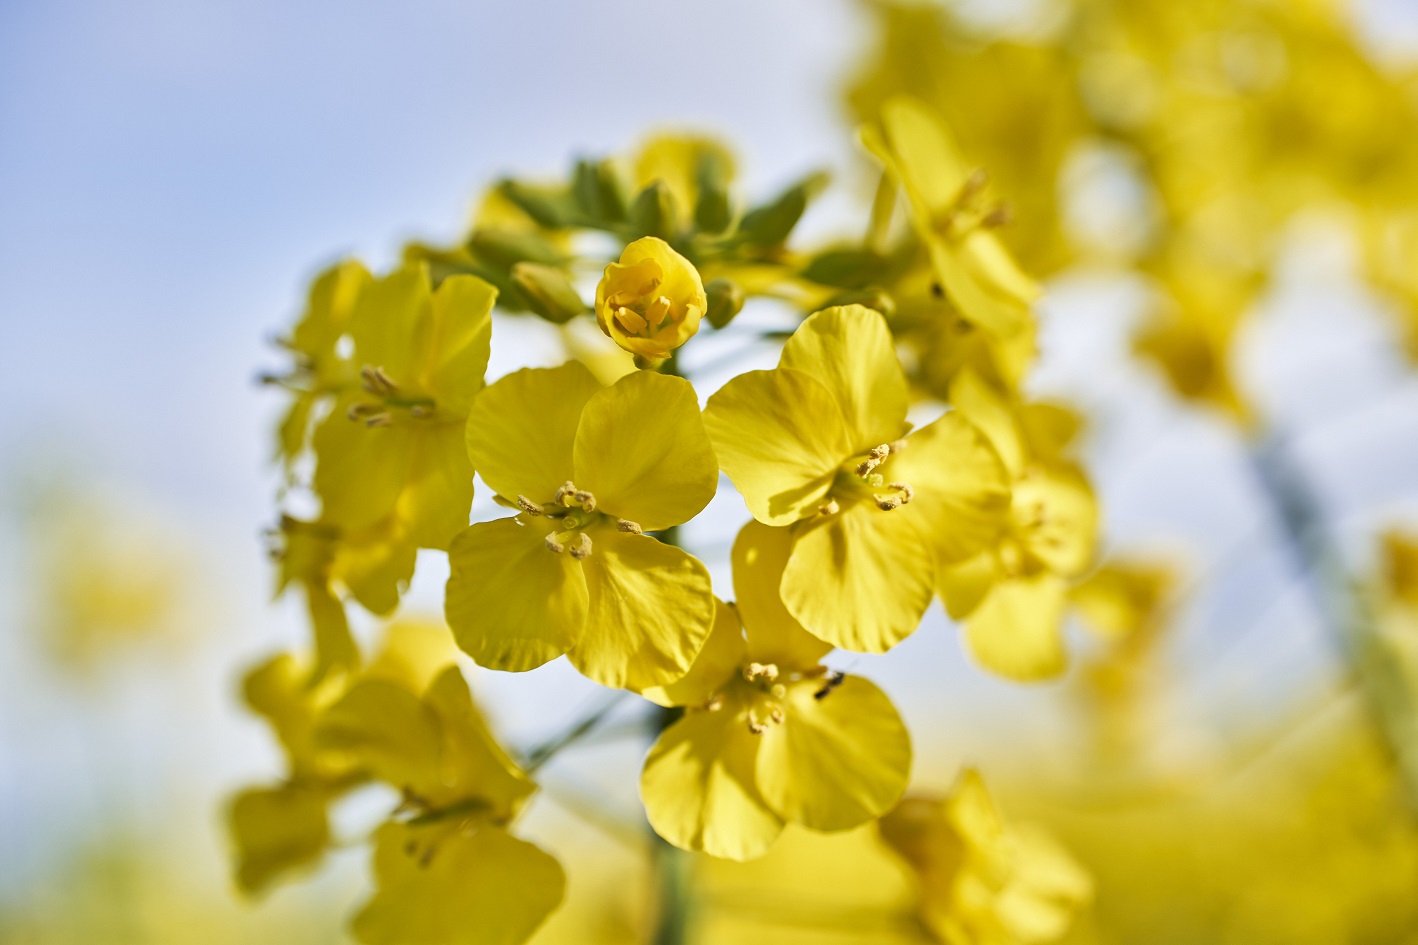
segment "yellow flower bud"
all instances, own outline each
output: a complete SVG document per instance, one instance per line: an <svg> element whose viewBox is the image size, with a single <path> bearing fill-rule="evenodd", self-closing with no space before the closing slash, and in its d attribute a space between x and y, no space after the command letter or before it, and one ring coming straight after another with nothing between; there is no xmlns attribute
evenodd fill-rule
<svg viewBox="0 0 1418 945"><path fill-rule="evenodd" d="M707 297L699 273L690 262L657 237L644 237L628 245L617 262L607 266L596 295L596 316L601 329L623 349L649 359L663 359L696 333L707 307Z"/></svg>

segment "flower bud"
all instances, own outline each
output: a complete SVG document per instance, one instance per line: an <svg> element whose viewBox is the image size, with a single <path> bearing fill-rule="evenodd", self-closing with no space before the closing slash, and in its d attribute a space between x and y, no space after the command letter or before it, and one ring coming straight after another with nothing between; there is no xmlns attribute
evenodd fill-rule
<svg viewBox="0 0 1418 945"><path fill-rule="evenodd" d="M511 280L521 290L533 312L550 321L561 324L586 311L585 303L567 277L561 270L549 266L528 262L520 262L511 267Z"/></svg>
<svg viewBox="0 0 1418 945"><path fill-rule="evenodd" d="M676 205L672 192L664 182L656 180L643 189L636 197L629 211L629 220L631 227L636 233L667 239L673 237L678 227Z"/></svg>
<svg viewBox="0 0 1418 945"><path fill-rule="evenodd" d="M661 239L650 235L628 244L618 262L609 264L597 288L596 315L599 327L623 349L647 359L663 359L696 333L709 303L700 276L692 264Z"/></svg>
<svg viewBox="0 0 1418 945"><path fill-rule="evenodd" d="M707 304L706 318L714 328L721 329L728 325L741 310L745 300L744 290L736 283L724 277L712 281L706 286Z"/></svg>

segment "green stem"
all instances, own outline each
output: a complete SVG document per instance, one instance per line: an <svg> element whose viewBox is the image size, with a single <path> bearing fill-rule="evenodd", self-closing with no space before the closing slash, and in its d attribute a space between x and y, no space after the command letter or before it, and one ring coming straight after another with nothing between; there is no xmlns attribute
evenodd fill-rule
<svg viewBox="0 0 1418 945"><path fill-rule="evenodd" d="M1250 456L1258 476L1275 505L1276 512L1295 558L1295 565L1319 611L1340 656L1352 670L1377 732L1403 783L1411 811L1418 817L1418 709L1402 673L1402 665L1378 629L1363 595L1349 574L1334 537L1330 534L1323 506L1278 436L1271 436L1253 445Z"/></svg>
<svg viewBox="0 0 1418 945"><path fill-rule="evenodd" d="M528 751L525 758L524 769L528 774L534 773L561 750L583 738L595 729L624 699L629 694L624 691L611 692L602 704L568 729Z"/></svg>

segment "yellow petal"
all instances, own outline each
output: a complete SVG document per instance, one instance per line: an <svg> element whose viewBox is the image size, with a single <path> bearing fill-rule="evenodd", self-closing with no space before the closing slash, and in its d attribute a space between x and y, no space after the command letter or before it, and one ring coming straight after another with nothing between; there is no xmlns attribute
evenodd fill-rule
<svg viewBox="0 0 1418 945"><path fill-rule="evenodd" d="M399 789L408 789L421 796L435 793L441 785L439 770L441 735L437 717L409 690L386 680L361 680L319 716L315 730L316 745L325 750L343 752L354 759L373 776Z"/></svg>
<svg viewBox="0 0 1418 945"><path fill-rule="evenodd" d="M706 506L718 486L718 465L704 427L693 387L685 379L638 370L591 397L582 413L574 450L574 483L596 497L598 510L638 523L645 531L659 531L689 520Z"/></svg>
<svg viewBox="0 0 1418 945"><path fill-rule="evenodd" d="M410 385L417 380L417 353L426 345L431 291L426 266L408 264L384 277L371 280L359 294L350 319L350 334L354 342L354 358L357 368L368 366L380 368L399 385Z"/></svg>
<svg viewBox="0 0 1418 945"><path fill-rule="evenodd" d="M909 780L912 754L908 733L897 711L883 692L867 680L853 676L823 694L821 680L801 680L788 686L783 723L769 726L763 736L755 768L757 785L769 807L782 818L817 830L832 831L853 828L890 810L901 797Z"/></svg>
<svg viewBox="0 0 1418 945"><path fill-rule="evenodd" d="M414 427L409 438L410 455L406 482L395 509L407 532L408 539L419 547L446 550L455 535L467 525L473 494L473 468L468 459L462 424L441 423L425 427Z"/></svg>
<svg viewBox="0 0 1418 945"><path fill-rule="evenodd" d="M327 585L316 582L306 583L307 604L316 648L316 665L313 675L316 680L323 678L328 671L338 668L348 670L356 668L360 661L360 654L351 633L343 603L331 592Z"/></svg>
<svg viewBox="0 0 1418 945"><path fill-rule="evenodd" d="M763 740L749 731L747 714L739 703L733 702L715 711L691 711L659 735L647 758L639 784L648 819L658 835L680 848L740 861L763 855L781 833L783 822L765 806L754 784L755 757Z"/></svg>
<svg viewBox="0 0 1418 945"><path fill-rule="evenodd" d="M898 512L913 516L942 563L958 562L996 543L1006 523L1010 498L1007 475L999 459L982 434L954 412L912 433L903 452L892 456L883 472L889 480L906 482L913 488L913 499Z"/></svg>
<svg viewBox="0 0 1418 945"><path fill-rule="evenodd" d="M242 683L243 700L252 711L266 719L271 726L286 754L288 767L293 777L315 775L320 768L313 739L317 691L308 685L308 675L291 655L283 653L261 663L247 672Z"/></svg>
<svg viewBox="0 0 1418 945"><path fill-rule="evenodd" d="M862 652L885 652L915 631L933 596L935 569L930 548L903 511L884 512L861 502L837 514L804 523L796 528L795 543L781 586L784 604L797 620L814 635L840 648Z"/></svg>
<svg viewBox="0 0 1418 945"><path fill-rule="evenodd" d="M284 876L312 865L321 858L330 839L325 792L296 782L270 788L252 788L240 792L232 800L229 813L229 827L235 853L237 885L247 894L259 894Z"/></svg>
<svg viewBox="0 0 1418 945"><path fill-rule="evenodd" d="M966 622L966 637L971 652L981 665L1000 676L1019 681L1035 681L1057 676L1064 671L1067 661L1063 643L1061 625L1066 599L1066 587L1061 579L1045 572L1031 577L1022 577L999 582Z"/></svg>
<svg viewBox="0 0 1418 945"><path fill-rule="evenodd" d="M322 504L322 520L351 531L368 528L388 517L394 510L404 486L412 456L411 439L414 431L408 424L398 423L385 427L370 427L346 415L350 406L363 400L358 394L349 394L337 400L330 414L314 429L313 444L317 460L313 484Z"/></svg>
<svg viewBox="0 0 1418 945"><path fill-rule="evenodd" d="M498 293L492 285L472 275L456 274L445 278L432 297L428 361L422 385L435 399L438 410L461 417L465 415L473 397L482 387L490 352L491 312Z"/></svg>
<svg viewBox="0 0 1418 945"><path fill-rule="evenodd" d="M957 564L940 566L938 576L938 590L948 614L952 619L959 620L967 616L977 608L1001 576L1001 570L998 555L992 550L983 552Z"/></svg>
<svg viewBox="0 0 1418 945"><path fill-rule="evenodd" d="M475 797L486 803L492 816L500 820L511 817L526 798L535 791L535 786L496 741L473 701L463 673L454 665L443 670L428 688L425 701L439 719L443 737L442 750L441 784L451 799Z"/></svg>
<svg viewBox="0 0 1418 945"><path fill-rule="evenodd" d="M361 263L355 260L345 260L330 267L318 275L311 286L306 309L299 323L294 327L290 341L291 347L317 361L333 356L337 340L347 327L353 308L361 292L371 279L371 275Z"/></svg>
<svg viewBox="0 0 1418 945"><path fill-rule="evenodd" d="M720 465L743 497L753 518L768 525L786 525L815 513L832 485L838 466L852 454L845 424L831 392L812 376L794 370L780 370L748 372L731 380L710 399L704 413L704 422Z"/></svg>
<svg viewBox="0 0 1418 945"><path fill-rule="evenodd" d="M703 564L679 548L659 542L650 536L627 534L607 528L592 532L593 552L581 562L590 598L583 634L568 654L572 663L586 676L608 687L635 690L666 685L686 675L711 632L717 610L709 575Z"/></svg>
<svg viewBox="0 0 1418 945"><path fill-rule="evenodd" d="M424 691L443 670L454 663L458 652L450 632L443 622L417 618L402 618L389 623L384 627L382 645L361 674L363 679L387 679L415 693Z"/></svg>
<svg viewBox="0 0 1418 945"><path fill-rule="evenodd" d="M661 706L697 706L705 703L735 675L747 660L746 644L738 613L729 605L716 600L716 615L712 631L685 677L663 686L646 688L639 693L645 698Z"/></svg>
<svg viewBox="0 0 1418 945"><path fill-rule="evenodd" d="M520 672L534 668L566 652L581 635L588 608L587 584L580 564L566 554L555 554L546 548L544 527L522 524L515 517L469 526L454 539L449 552L451 572L446 588L445 616L461 649L486 668Z"/></svg>
<svg viewBox="0 0 1418 945"><path fill-rule="evenodd" d="M1014 871L995 905L1002 925L1021 942L1053 942L1065 935L1080 909L1093 898L1093 881L1088 872L1052 837L1025 824L1014 830Z"/></svg>
<svg viewBox="0 0 1418 945"><path fill-rule="evenodd" d="M556 860L532 844L515 838L499 827L485 826L472 833L437 831L390 822L379 829L375 840L374 871L377 890L353 920L353 936L365 945L521 945L563 900L566 875Z"/></svg>
<svg viewBox="0 0 1418 945"><path fill-rule="evenodd" d="M883 315L873 310L855 304L824 309L808 317L786 342L780 360L780 368L798 370L815 377L833 395L845 421L852 452L859 452L897 439L905 433L908 399L906 380Z"/></svg>
<svg viewBox="0 0 1418 945"><path fill-rule="evenodd" d="M780 588L794 542L792 529L771 527L751 520L738 534L732 549L733 582L737 608L747 632L749 658L757 662L776 665L783 671L804 670L815 666L832 647L809 633L789 612L783 603Z"/></svg>
<svg viewBox="0 0 1418 945"><path fill-rule="evenodd" d="M343 535L337 544L330 570L331 577L346 586L362 607L378 615L388 615L397 607L402 591L407 588L415 567L417 548L406 536L404 526L397 518L391 517L369 529Z"/></svg>
<svg viewBox="0 0 1418 945"><path fill-rule="evenodd" d="M1014 526L1027 550L1057 574L1071 576L1082 573L1091 563L1095 547L1097 526L1097 508L1091 487L1079 469L1069 466L1033 467L1014 486L1013 509Z"/></svg>
<svg viewBox="0 0 1418 945"><path fill-rule="evenodd" d="M474 468L496 493L512 501L521 493L537 504L552 501L557 489L573 476L573 448L583 406L602 387L586 367L574 361L552 369L521 369L491 384L475 398L467 419L466 444Z"/></svg>
<svg viewBox="0 0 1418 945"><path fill-rule="evenodd" d="M1005 399L972 369L966 366L950 384L949 400L966 420L986 436L1004 464L1011 477L1016 477L1023 471L1027 458L1021 427Z"/></svg>

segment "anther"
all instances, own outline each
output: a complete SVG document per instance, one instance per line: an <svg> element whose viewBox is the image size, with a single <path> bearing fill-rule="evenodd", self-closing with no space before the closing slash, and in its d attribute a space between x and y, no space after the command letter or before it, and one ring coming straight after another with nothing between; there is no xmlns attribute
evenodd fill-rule
<svg viewBox="0 0 1418 945"><path fill-rule="evenodd" d="M566 546L557 540L557 533L547 534L545 540L545 544L548 550L557 554L561 554L566 552Z"/></svg>
<svg viewBox="0 0 1418 945"><path fill-rule="evenodd" d="M572 481L566 481L556 492L554 498L554 502L564 507L570 507L578 490Z"/></svg>
<svg viewBox="0 0 1418 945"><path fill-rule="evenodd" d="M592 542L589 536L582 531L579 535L577 545L570 549L570 553L571 557L577 560L582 560L591 554L592 550Z"/></svg>
<svg viewBox="0 0 1418 945"><path fill-rule="evenodd" d="M896 495L875 495L874 498L879 509L883 511L891 511L900 507L903 503L900 497Z"/></svg>
<svg viewBox="0 0 1418 945"><path fill-rule="evenodd" d="M383 368L365 364L360 370L360 374L364 389L372 393L381 394L388 394L398 391L398 386L385 372Z"/></svg>
<svg viewBox="0 0 1418 945"><path fill-rule="evenodd" d="M778 678L779 672L778 668L774 663L764 664L752 661L744 670L745 679L750 682L755 682L761 680L772 683Z"/></svg>
<svg viewBox="0 0 1418 945"><path fill-rule="evenodd" d="M819 514L824 515L830 515L835 514L840 511L840 506L835 498L831 498L825 503L819 505L818 510Z"/></svg>
<svg viewBox="0 0 1418 945"><path fill-rule="evenodd" d="M754 735L763 735L768 729L768 725L750 718L747 723L748 730Z"/></svg>
<svg viewBox="0 0 1418 945"><path fill-rule="evenodd" d="M864 478L884 462L892 452L892 444L883 444L869 449L867 458L856 467L855 471L858 476Z"/></svg>
<svg viewBox="0 0 1418 945"><path fill-rule="evenodd" d="M391 426L393 422L393 417L389 412L383 411L366 417L364 421L366 426L370 428L385 427Z"/></svg>
<svg viewBox="0 0 1418 945"><path fill-rule="evenodd" d="M724 697L722 693L716 693L705 703L703 707L705 711L717 711L723 708L725 701Z"/></svg>
<svg viewBox="0 0 1418 945"><path fill-rule="evenodd" d="M635 522L623 519L617 519L616 525L619 532L637 535L644 534L641 526Z"/></svg>
<svg viewBox="0 0 1418 945"><path fill-rule="evenodd" d="M425 419L433 416L433 409L426 405L420 404L410 407L411 416L417 419Z"/></svg>
<svg viewBox="0 0 1418 945"><path fill-rule="evenodd" d="M961 187L956 199L956 206L965 206L986 187L989 181L989 176L986 170L982 167L974 169Z"/></svg>
<svg viewBox="0 0 1418 945"><path fill-rule="evenodd" d="M890 483L890 488L898 491L900 495L900 501L902 505L910 503L914 497L914 492L910 484L899 482Z"/></svg>
<svg viewBox="0 0 1418 945"><path fill-rule="evenodd" d="M596 506L596 501L593 494L584 490L578 490L573 493L573 498L582 506L583 510L589 512L594 510Z"/></svg>
<svg viewBox="0 0 1418 945"><path fill-rule="evenodd" d="M534 516L539 516L543 514L543 510L539 504L533 502L525 496L518 494L516 501L517 507L527 514Z"/></svg>
<svg viewBox="0 0 1418 945"><path fill-rule="evenodd" d="M622 306L616 310L615 317L625 331L631 334L640 334L648 324L645 318L627 307Z"/></svg>
<svg viewBox="0 0 1418 945"><path fill-rule="evenodd" d="M355 421L361 420L375 414L383 412L383 409L377 405L365 403L357 403L351 405L347 411L347 416L350 420Z"/></svg>
<svg viewBox="0 0 1418 945"><path fill-rule="evenodd" d="M979 226L983 228L995 228L1007 225L1013 221L1013 212L1011 206L1002 203L995 207L980 219Z"/></svg>
<svg viewBox="0 0 1418 945"><path fill-rule="evenodd" d="M646 308L645 319L652 329L658 329L672 308L672 301L666 296L660 295Z"/></svg>
<svg viewBox="0 0 1418 945"><path fill-rule="evenodd" d="M770 712L769 719L772 724L782 724L785 720L785 715L783 709L778 706L774 706Z"/></svg>

